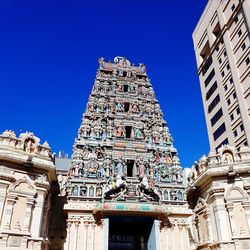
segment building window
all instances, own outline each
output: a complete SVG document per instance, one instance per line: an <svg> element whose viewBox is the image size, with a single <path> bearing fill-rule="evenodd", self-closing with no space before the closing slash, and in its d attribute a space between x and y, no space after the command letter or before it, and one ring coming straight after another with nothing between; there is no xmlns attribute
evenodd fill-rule
<svg viewBox="0 0 250 250"><path fill-rule="evenodd" d="M227 101L228 106L229 105L231 104L231 100L229 98Z"/></svg>
<svg viewBox="0 0 250 250"><path fill-rule="evenodd" d="M208 113L212 113L211 112L220 101L220 98L219 93L210 104L208 107Z"/></svg>
<svg viewBox="0 0 250 250"><path fill-rule="evenodd" d="M205 87L207 87L207 86L210 82L214 76L215 74L215 70L213 69L209 74L204 82L205 83Z"/></svg>
<svg viewBox="0 0 250 250"><path fill-rule="evenodd" d="M235 120L234 119L234 115L232 113L230 116L231 121Z"/></svg>
<svg viewBox="0 0 250 250"><path fill-rule="evenodd" d="M221 72L222 77L226 76L225 75L224 71Z"/></svg>
<svg viewBox="0 0 250 250"><path fill-rule="evenodd" d="M222 63L222 59L220 58L219 60L219 64L221 64Z"/></svg>
<svg viewBox="0 0 250 250"><path fill-rule="evenodd" d="M240 111L239 106L236 110L237 114L240 114Z"/></svg>
<svg viewBox="0 0 250 250"><path fill-rule="evenodd" d="M128 92L128 85L124 84L126 85L123 85L124 92Z"/></svg>
<svg viewBox="0 0 250 250"><path fill-rule="evenodd" d="M226 92L228 88L227 83L224 87L224 89Z"/></svg>
<svg viewBox="0 0 250 250"><path fill-rule="evenodd" d="M246 142L245 141L244 146L248 146L248 143Z"/></svg>
<svg viewBox="0 0 250 250"><path fill-rule="evenodd" d="M234 130L233 135L234 133L234 137L237 137L238 133L237 134L237 130Z"/></svg>
<svg viewBox="0 0 250 250"><path fill-rule="evenodd" d="M246 46L246 44L244 42L241 46L243 52L245 50Z"/></svg>
<svg viewBox="0 0 250 250"><path fill-rule="evenodd" d="M212 63L213 62L212 57L209 57L207 61L204 65L202 69L202 75L204 76L210 67Z"/></svg>
<svg viewBox="0 0 250 250"><path fill-rule="evenodd" d="M217 113L212 117L211 122L212 127L222 116L223 115L222 108L220 108L217 112Z"/></svg>
<svg viewBox="0 0 250 250"><path fill-rule="evenodd" d="M240 130L243 131L244 131L244 127L242 123L240 126Z"/></svg>
<svg viewBox="0 0 250 250"><path fill-rule="evenodd" d="M226 67L228 71L230 68L229 64L228 63Z"/></svg>
<svg viewBox="0 0 250 250"><path fill-rule="evenodd" d="M235 25L238 21L238 17L237 15L234 19L234 20Z"/></svg>
<svg viewBox="0 0 250 250"><path fill-rule="evenodd" d="M225 50L223 54L224 54L224 58L225 57L227 56L227 52Z"/></svg>
<svg viewBox="0 0 250 250"><path fill-rule="evenodd" d="M242 35L242 31L240 29L237 34L238 34L238 38L239 37Z"/></svg>
<svg viewBox="0 0 250 250"><path fill-rule="evenodd" d="M214 140L215 141L226 131L226 127L224 122L213 134Z"/></svg>
<svg viewBox="0 0 250 250"><path fill-rule="evenodd" d="M228 145L229 143L228 138L225 139L225 140L216 147L216 151L222 146L224 145Z"/></svg>
<svg viewBox="0 0 250 250"><path fill-rule="evenodd" d="M246 64L247 66L250 62L250 58L249 57L245 60Z"/></svg>
<svg viewBox="0 0 250 250"><path fill-rule="evenodd" d="M233 81L232 77L231 76L230 80L229 80L232 85Z"/></svg>
<svg viewBox="0 0 250 250"><path fill-rule="evenodd" d="M209 99L215 91L217 89L218 85L217 86L217 81L214 82L214 83L208 91L206 95L206 100L210 100Z"/></svg>
<svg viewBox="0 0 250 250"><path fill-rule="evenodd" d="M219 47L217 45L216 49L217 53L219 51Z"/></svg>
<svg viewBox="0 0 250 250"><path fill-rule="evenodd" d="M236 99L236 93L234 91L233 96L233 98Z"/></svg>
<svg viewBox="0 0 250 250"><path fill-rule="evenodd" d="M231 9L233 12L235 8L235 4L234 3L231 7Z"/></svg>

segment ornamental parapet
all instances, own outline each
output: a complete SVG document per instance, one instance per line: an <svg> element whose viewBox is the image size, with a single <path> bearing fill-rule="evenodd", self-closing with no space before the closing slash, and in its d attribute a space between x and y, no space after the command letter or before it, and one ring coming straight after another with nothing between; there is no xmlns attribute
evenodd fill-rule
<svg viewBox="0 0 250 250"><path fill-rule="evenodd" d="M52 154L51 153L51 149L47 141L46 141L42 144L40 144L40 139L30 132L21 133L19 137L16 136L15 132L10 130L5 130L0 136L0 149L2 149L17 150L26 152L28 154L35 155L52 159L54 158Z"/></svg>
<svg viewBox="0 0 250 250"><path fill-rule="evenodd" d="M211 151L208 156L202 156L199 161L195 162L190 171L188 178L188 185L187 192L205 183L209 178L219 176L224 176L233 177L239 174L245 173L249 173L250 161L250 147L242 147L239 151L234 147L226 145L220 148L216 153Z"/></svg>
<svg viewBox="0 0 250 250"><path fill-rule="evenodd" d="M40 144L40 139L30 132L21 133L19 137L16 136L15 132L10 130L5 130L0 136L0 160L3 165L2 169L0 165L0 179L4 179L11 182L15 181L13 174L11 172L12 167L15 168L15 164L23 166L26 169L30 169L34 168L36 169L45 170L49 172L49 179L53 181L57 180L54 162L54 156L51 152L51 149L49 145L46 141L42 144Z"/></svg>

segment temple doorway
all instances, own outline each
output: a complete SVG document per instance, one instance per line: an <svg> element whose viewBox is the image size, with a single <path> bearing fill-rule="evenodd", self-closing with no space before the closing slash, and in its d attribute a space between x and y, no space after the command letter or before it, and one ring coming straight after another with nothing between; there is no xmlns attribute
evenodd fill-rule
<svg viewBox="0 0 250 250"><path fill-rule="evenodd" d="M134 175L134 160L127 160L127 176L129 177L133 177Z"/></svg>
<svg viewBox="0 0 250 250"><path fill-rule="evenodd" d="M109 237L108 250L158 250L157 242L156 242L159 236L156 229L155 222L154 218L138 216L113 216L109 218Z"/></svg>

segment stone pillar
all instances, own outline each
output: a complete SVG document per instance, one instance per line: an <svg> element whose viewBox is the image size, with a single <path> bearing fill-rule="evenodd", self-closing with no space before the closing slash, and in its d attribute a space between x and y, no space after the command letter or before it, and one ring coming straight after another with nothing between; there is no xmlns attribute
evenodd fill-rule
<svg viewBox="0 0 250 250"><path fill-rule="evenodd" d="M109 220L107 217L105 220L104 218L103 227L104 227L103 232L103 246L102 250L108 250L109 238Z"/></svg>
<svg viewBox="0 0 250 250"><path fill-rule="evenodd" d="M34 204L34 198L32 197L27 197L26 209L25 210L24 225L24 230L25 232L29 232L30 230L30 224L31 214L32 208Z"/></svg>
<svg viewBox="0 0 250 250"><path fill-rule="evenodd" d="M37 194L36 203L37 203L33 211L33 215L32 218L33 218L31 226L31 231L32 237L40 237L41 235L41 230L43 215L42 217L43 213L44 202L46 194L46 189L42 188L37 188Z"/></svg>
<svg viewBox="0 0 250 250"><path fill-rule="evenodd" d="M65 250L70 250L70 246L71 234L71 220L68 219L67 222L67 229L66 227L67 234L66 234L67 236L66 241L64 247Z"/></svg>
<svg viewBox="0 0 250 250"><path fill-rule="evenodd" d="M250 202L243 202L242 204L245 211L246 220L248 225L248 235L250 235Z"/></svg>
<svg viewBox="0 0 250 250"><path fill-rule="evenodd" d="M172 229L170 224L169 227L167 229L167 239L166 243L168 247L168 250L173 250L173 244L172 233Z"/></svg>
<svg viewBox="0 0 250 250"><path fill-rule="evenodd" d="M3 221L2 225L3 225L5 230L10 230L10 226L11 220L12 215L15 202L16 202L16 198L17 198L15 194L9 194L7 198L7 205L5 211L5 213L3 217Z"/></svg>
<svg viewBox="0 0 250 250"><path fill-rule="evenodd" d="M227 203L226 206L228 211L229 217L231 228L232 237L237 237L237 227L235 221L233 207L234 209L234 205L231 201L231 203Z"/></svg>

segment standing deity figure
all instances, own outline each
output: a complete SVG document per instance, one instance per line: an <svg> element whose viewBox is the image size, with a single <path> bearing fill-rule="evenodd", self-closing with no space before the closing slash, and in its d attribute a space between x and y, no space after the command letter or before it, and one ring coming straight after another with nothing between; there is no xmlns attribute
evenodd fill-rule
<svg viewBox="0 0 250 250"><path fill-rule="evenodd" d="M120 157L119 159L115 161L115 173L119 174L123 174L125 171L125 163Z"/></svg>
<svg viewBox="0 0 250 250"><path fill-rule="evenodd" d="M114 103L110 103L109 105L109 109L112 114L114 114L116 110L116 107Z"/></svg>
<svg viewBox="0 0 250 250"><path fill-rule="evenodd" d="M143 160L142 158L139 158L136 163L137 165L137 169L138 175L139 177L143 177L145 174L146 168L146 164Z"/></svg>
<svg viewBox="0 0 250 250"><path fill-rule="evenodd" d="M24 150L29 153L35 153L36 147L34 140L33 142L32 139L29 139L25 141L24 146Z"/></svg>
<svg viewBox="0 0 250 250"><path fill-rule="evenodd" d="M112 173L112 161L110 156L108 155L106 155L102 165L104 169L104 171L105 177L109 177Z"/></svg>

